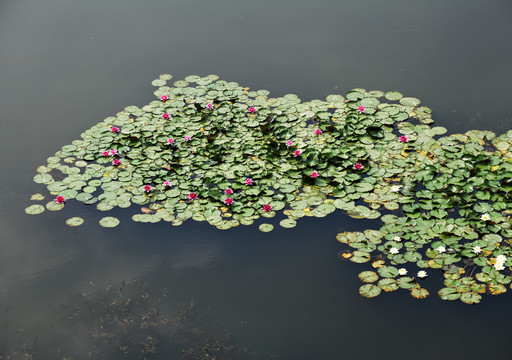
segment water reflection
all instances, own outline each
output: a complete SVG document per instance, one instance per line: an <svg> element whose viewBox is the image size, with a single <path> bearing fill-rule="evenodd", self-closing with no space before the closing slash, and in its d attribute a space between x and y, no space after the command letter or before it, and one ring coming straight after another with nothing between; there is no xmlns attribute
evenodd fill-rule
<svg viewBox="0 0 512 360"><path fill-rule="evenodd" d="M101 360L116 359L158 359L162 358L199 359L233 359L237 352L247 352L247 349L236 349L232 343L230 335L221 325L213 323L204 304L199 304L193 299L176 303L170 298L170 289L163 289L159 292L150 290L145 282L133 280L105 286L96 286L94 282L89 282L89 288L78 296L68 299L60 308L61 321L38 333L32 330L29 336L24 330L4 323L2 340L7 342L0 349L0 359L64 359L68 360L85 358Z"/></svg>

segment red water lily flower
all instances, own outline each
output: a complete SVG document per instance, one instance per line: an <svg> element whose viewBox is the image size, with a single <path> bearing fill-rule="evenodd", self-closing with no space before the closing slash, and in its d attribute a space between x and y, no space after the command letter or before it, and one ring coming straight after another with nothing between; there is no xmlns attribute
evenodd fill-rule
<svg viewBox="0 0 512 360"><path fill-rule="evenodd" d="M56 197L54 201L58 204L62 204L65 203L65 199L64 197L59 195L59 196Z"/></svg>
<svg viewBox="0 0 512 360"><path fill-rule="evenodd" d="M320 129L316 129L315 131L315 135L319 135L322 134L323 131Z"/></svg>
<svg viewBox="0 0 512 360"><path fill-rule="evenodd" d="M187 195L187 198L191 200L193 200L197 199L197 194L193 192L191 192L191 193Z"/></svg>
<svg viewBox="0 0 512 360"><path fill-rule="evenodd" d="M365 107L363 106L359 106L357 110L359 114L360 113L364 113L365 111Z"/></svg>
<svg viewBox="0 0 512 360"><path fill-rule="evenodd" d="M262 206L262 210L265 212L269 212L272 211L272 206L268 204L266 204Z"/></svg>
<svg viewBox="0 0 512 360"><path fill-rule="evenodd" d="M151 190L152 192L152 186L150 185L144 185L143 190L144 192L149 193Z"/></svg>
<svg viewBox="0 0 512 360"><path fill-rule="evenodd" d="M293 155L296 157L300 156L302 153L302 151L301 150L298 150L294 151Z"/></svg>
<svg viewBox="0 0 512 360"><path fill-rule="evenodd" d="M117 127L113 126L112 128L111 126L111 132L115 133L119 133L120 131L119 127Z"/></svg>
<svg viewBox="0 0 512 360"><path fill-rule="evenodd" d="M357 163L352 167L356 170L359 170L363 169L364 166L362 164L358 163Z"/></svg>
<svg viewBox="0 0 512 360"><path fill-rule="evenodd" d="M115 159L112 161L112 165L117 166L121 165L121 161L119 159Z"/></svg>
<svg viewBox="0 0 512 360"><path fill-rule="evenodd" d="M163 113L162 116L162 118L168 120L170 118L170 114L168 113Z"/></svg>
<svg viewBox="0 0 512 360"><path fill-rule="evenodd" d="M314 178L318 178L319 174L318 172L314 171L310 174L310 177Z"/></svg>
<svg viewBox="0 0 512 360"><path fill-rule="evenodd" d="M170 98L166 95L162 95L160 98L161 101L165 101L169 99Z"/></svg>
<svg viewBox="0 0 512 360"><path fill-rule="evenodd" d="M400 136L399 139L400 142L405 143L409 141L410 140L406 137L408 136Z"/></svg>
<svg viewBox="0 0 512 360"><path fill-rule="evenodd" d="M228 198L225 199L224 202L226 205L230 205L233 204L234 200L233 199L228 197Z"/></svg>
<svg viewBox="0 0 512 360"><path fill-rule="evenodd" d="M246 178L245 180L245 184L247 185L251 185L253 184L253 180L250 178Z"/></svg>
<svg viewBox="0 0 512 360"><path fill-rule="evenodd" d="M230 195L233 194L233 190L230 188L228 188L224 190L224 192L226 195Z"/></svg>
<svg viewBox="0 0 512 360"><path fill-rule="evenodd" d="M251 113L254 113L256 111L254 107L249 107L248 111Z"/></svg>

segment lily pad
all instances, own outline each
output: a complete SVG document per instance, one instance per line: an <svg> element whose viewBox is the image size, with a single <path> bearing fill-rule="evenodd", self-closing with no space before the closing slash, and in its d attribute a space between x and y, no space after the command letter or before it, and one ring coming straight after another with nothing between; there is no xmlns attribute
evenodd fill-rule
<svg viewBox="0 0 512 360"><path fill-rule="evenodd" d="M42 213L45 209L43 205L37 204L33 204L35 205L31 205L24 209L27 214L34 215Z"/></svg>
<svg viewBox="0 0 512 360"><path fill-rule="evenodd" d="M69 226L75 227L73 226L79 226L83 224L84 223L84 219L80 217L74 217L67 219L66 222L66 224Z"/></svg>
<svg viewBox="0 0 512 360"><path fill-rule="evenodd" d="M274 226L272 224L264 223L259 226L259 230L263 232L269 232L273 230L274 228Z"/></svg>
<svg viewBox="0 0 512 360"><path fill-rule="evenodd" d="M118 226L120 222L117 218L113 217L102 217L104 218L100 219L99 223L102 227L111 228Z"/></svg>
<svg viewBox="0 0 512 360"><path fill-rule="evenodd" d="M371 271L364 271L359 274L359 279L364 282L371 283L377 281L379 277L375 272Z"/></svg>
<svg viewBox="0 0 512 360"><path fill-rule="evenodd" d="M372 298L377 296L381 293L381 289L377 286L372 284L365 284L360 287L359 292L362 296L369 298Z"/></svg>

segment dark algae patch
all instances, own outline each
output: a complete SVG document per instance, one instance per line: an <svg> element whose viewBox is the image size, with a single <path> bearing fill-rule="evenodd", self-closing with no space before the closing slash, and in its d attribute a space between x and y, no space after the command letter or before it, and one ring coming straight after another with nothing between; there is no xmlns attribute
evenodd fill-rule
<svg viewBox="0 0 512 360"><path fill-rule="evenodd" d="M154 81L156 100L141 108L132 105L85 131L78 140L64 146L38 168L34 181L46 185L52 197L48 203L28 206L25 212L33 214L64 209L67 202L78 201L106 212L117 207L139 206L141 211L132 218L138 222L167 222L179 226L184 220L206 221L220 230L250 224L261 217L272 218L278 211L285 215L279 226L290 229L304 216L323 217L340 209L355 219L382 219L381 229L337 234L338 240L351 248L343 257L372 267L360 273L362 296L374 297L383 292L405 289L418 299L430 295L420 282L434 269L442 269L445 286L438 292L441 299L477 303L485 293L498 294L506 292L511 280L511 252L512 130L500 136L488 131L474 131L446 136L446 128L432 126L431 110L421 105L419 100L394 91L386 92L355 89L344 95L329 95L326 99L303 102L294 94L271 99L267 90L252 91L233 82L226 82L213 75L202 77L192 75L173 83L170 75L164 74ZM106 216L98 222L104 227L115 227L120 223L116 217ZM67 220L69 226L78 226L85 221L77 216ZM263 222L258 228L265 232L272 231L275 225ZM41 202L45 196L36 193L31 199Z"/></svg>

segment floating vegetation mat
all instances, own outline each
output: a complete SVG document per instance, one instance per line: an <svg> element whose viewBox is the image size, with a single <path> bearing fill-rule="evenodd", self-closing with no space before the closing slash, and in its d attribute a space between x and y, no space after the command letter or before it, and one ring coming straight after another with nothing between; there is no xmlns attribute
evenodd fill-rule
<svg viewBox="0 0 512 360"><path fill-rule="evenodd" d="M297 220L305 216L323 217L339 209L354 218L383 219L381 229L338 234L338 240L355 250L342 255L357 263L371 262L373 268L361 273L360 278L367 283L359 289L362 296L373 297L384 291L406 289L420 299L429 295L419 281L429 275L427 268L443 269L445 287L438 292L442 299L478 303L483 293L501 294L511 281L511 252L512 130L500 136L488 131L475 131L441 137L447 129L433 126L430 108L420 106L420 100L397 93L355 89L344 95L329 95L326 99L303 102L294 94L271 99L267 90L252 91L213 75L202 77L191 75L170 85L171 75L166 74L153 81L158 99L143 107L129 106L83 133L82 138L66 145L38 169L34 181L45 185L54 197L45 207L52 211L63 209L67 201L79 201L103 211L139 204L142 212L132 217L137 222L167 221L176 226L188 219L207 222L219 229L251 224L260 217L272 218L280 210L287 218L279 223L286 228L294 227ZM115 227L120 221L110 216L99 221L102 226ZM45 210L40 204L26 208L28 214L37 214ZM259 227L264 232L273 231L273 224L262 223ZM81 224L82 220L71 218L67 223L73 226ZM32 198L40 202L45 197L36 193Z"/></svg>

